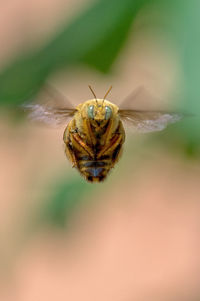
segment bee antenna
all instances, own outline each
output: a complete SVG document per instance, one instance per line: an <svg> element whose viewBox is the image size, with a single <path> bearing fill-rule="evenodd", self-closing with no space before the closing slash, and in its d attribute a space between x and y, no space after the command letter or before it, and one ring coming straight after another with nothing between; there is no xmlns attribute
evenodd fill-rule
<svg viewBox="0 0 200 301"><path fill-rule="evenodd" d="M90 85L88 85L88 86L92 93L95 98L95 99L97 103L97 98L95 93Z"/></svg>
<svg viewBox="0 0 200 301"><path fill-rule="evenodd" d="M112 88L112 84L106 93L103 99L103 103L105 99L111 90Z"/></svg>

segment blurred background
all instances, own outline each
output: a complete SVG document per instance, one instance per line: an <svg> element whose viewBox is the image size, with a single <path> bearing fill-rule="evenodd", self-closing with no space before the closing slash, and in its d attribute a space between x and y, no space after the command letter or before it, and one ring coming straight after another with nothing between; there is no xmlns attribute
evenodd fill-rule
<svg viewBox="0 0 200 301"><path fill-rule="evenodd" d="M88 1L84 0L15 0L0 3L0 209L0 301L63 300L112 301L196 301L200 300L200 184L200 84L200 2L196 0L125 0L121 1L109 0ZM51 128L31 123L20 111L20 105L28 101L36 101L41 98L40 93L45 82L53 84L74 106L92 97L87 85L91 84L100 99L112 83L113 89L108 99L118 105L140 85L152 96L144 97L131 105L140 108L173 110L184 113L189 116L159 133L139 135L127 134L123 156L104 183L92 184L85 182L65 158L62 136L64 128Z"/></svg>

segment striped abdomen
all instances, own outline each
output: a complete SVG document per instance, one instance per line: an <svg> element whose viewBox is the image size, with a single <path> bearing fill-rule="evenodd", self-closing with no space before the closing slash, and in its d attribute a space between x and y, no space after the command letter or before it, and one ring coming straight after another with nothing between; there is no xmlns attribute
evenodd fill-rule
<svg viewBox="0 0 200 301"><path fill-rule="evenodd" d="M69 124L66 129L64 133L64 141L66 145L65 151L67 156L72 163L86 179L90 182L100 182L104 180L110 171L114 166L118 160L121 154L121 149L125 139L125 135L123 126L120 120L118 126L113 133L112 127L109 125L113 123L108 123L103 127L104 131L102 133L96 132L93 127L85 127L84 129L88 135L84 134L83 129L79 134L79 131L75 124Z"/></svg>
<svg viewBox="0 0 200 301"><path fill-rule="evenodd" d="M107 157L108 158L103 158L96 160L92 159L88 157L84 157L79 161L79 165L78 168L82 175L83 174L85 176L88 181L93 182L97 181L98 182L103 181L107 175L111 168L112 161L111 158Z"/></svg>
<svg viewBox="0 0 200 301"><path fill-rule="evenodd" d="M83 174L86 179L90 182L99 182L103 181L106 177L110 170L114 165L118 159L122 146L120 143L115 149L113 152L108 155L104 155L98 159L93 159L88 156L84 156L79 158L78 161L78 166L77 166L81 174Z"/></svg>

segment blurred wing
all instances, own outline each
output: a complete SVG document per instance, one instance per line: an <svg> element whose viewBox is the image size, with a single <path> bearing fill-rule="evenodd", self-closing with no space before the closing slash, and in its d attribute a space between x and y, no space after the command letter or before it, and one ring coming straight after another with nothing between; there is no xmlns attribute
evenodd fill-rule
<svg viewBox="0 0 200 301"><path fill-rule="evenodd" d="M183 117L181 114L153 111L131 110L119 110L119 114L121 119L131 126L136 132L145 133L151 132L160 131L166 128L168 124L174 123L178 121Z"/></svg>
<svg viewBox="0 0 200 301"><path fill-rule="evenodd" d="M71 109L63 107L54 107L49 105L35 104L25 104L27 105L23 105L22 109L26 112L28 113L28 118L32 120L50 125L54 126L58 126L63 124L67 122L68 119L74 115L75 111L75 109Z"/></svg>
<svg viewBox="0 0 200 301"><path fill-rule="evenodd" d="M23 105L22 108L27 114L29 119L42 123L53 126L58 126L63 124L67 122L69 118L73 116L76 110L72 107L71 103L66 99L66 98L63 94L50 84L45 83L45 84L39 95L37 97L40 103L28 103Z"/></svg>

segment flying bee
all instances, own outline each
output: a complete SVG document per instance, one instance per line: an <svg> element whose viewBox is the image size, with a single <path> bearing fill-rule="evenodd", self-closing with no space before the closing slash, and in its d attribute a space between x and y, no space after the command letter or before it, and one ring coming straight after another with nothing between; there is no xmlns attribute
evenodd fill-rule
<svg viewBox="0 0 200 301"><path fill-rule="evenodd" d="M102 182L107 176L110 171L118 161L122 153L122 148L125 141L125 136L124 123L128 123L138 132L146 133L147 132L161 131L169 124L178 121L182 116L176 113L169 113L156 111L152 111L121 109L116 105L106 99L112 87L111 86L102 99L97 98L90 85L89 87L94 97L94 98L86 101L80 104L75 108L70 107L70 105L58 107L58 106L35 104L24 105L24 109L29 111L29 117L34 120L41 121L48 124L66 124L69 118L71 118L64 131L63 138L65 146L65 154L71 163L88 182ZM56 99L61 98L61 95L49 86L48 91ZM138 91L134 97L136 98Z"/></svg>

